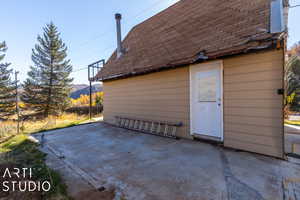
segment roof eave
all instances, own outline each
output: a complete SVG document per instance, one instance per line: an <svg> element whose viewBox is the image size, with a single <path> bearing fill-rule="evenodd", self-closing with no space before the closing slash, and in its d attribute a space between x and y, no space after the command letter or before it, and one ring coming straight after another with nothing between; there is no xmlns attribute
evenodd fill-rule
<svg viewBox="0 0 300 200"><path fill-rule="evenodd" d="M207 57L207 59L200 59L196 56L191 57L186 59L185 61L171 64L169 64L159 67L144 69L145 70L139 71L131 72L120 74L105 77L101 77L97 78L97 81L110 81L114 80L127 78L140 75L143 75L156 72L172 69L182 67L193 64L219 59L246 54L249 53L254 53L269 50L283 48L283 45L277 45L282 43L280 42L285 39L284 34L285 36L286 32L282 32L279 36L259 45L254 46L250 46L246 48L238 48L235 50L229 50L221 52L210 53Z"/></svg>

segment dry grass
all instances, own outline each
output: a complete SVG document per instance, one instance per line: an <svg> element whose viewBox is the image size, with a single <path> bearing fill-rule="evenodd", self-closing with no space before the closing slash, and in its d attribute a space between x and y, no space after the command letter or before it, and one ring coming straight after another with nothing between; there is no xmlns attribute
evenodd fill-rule
<svg viewBox="0 0 300 200"><path fill-rule="evenodd" d="M24 121L20 123L20 127L21 133L26 134L31 134L37 132L53 129L60 128L68 127L69 126L76 125L85 121L88 119L87 116L82 116L74 114L64 114L58 117L50 117L46 119L40 120L38 120ZM13 135L17 133L17 123L14 121L7 121L3 122L0 122L0 138L4 138Z"/></svg>
<svg viewBox="0 0 300 200"><path fill-rule="evenodd" d="M66 200L70 199L67 194L67 186L63 181L59 173L51 169L45 164L46 154L42 153L38 148L38 144L35 143L28 139L28 135L38 132L47 130L67 127L83 123L89 122L87 116L81 116L74 114L64 114L58 117L50 117L46 119L25 121L20 123L21 131L20 135L16 135L17 131L17 125L16 121L0 121L0 138L2 142L0 144L0 164L12 164L16 166L28 168L37 169L33 173L33 179L41 181L47 180L51 182L51 190L46 193L37 193L41 198L37 199L56 199ZM17 197L18 193L13 192L4 197L7 199L34 199L32 198L27 198L27 195L32 194L27 192L19 193L22 195Z"/></svg>
<svg viewBox="0 0 300 200"><path fill-rule="evenodd" d="M30 168L33 170L32 179L35 181L43 181L48 180L51 184L51 190L45 193L37 192L23 192L17 191L6 194L3 199L33 199L31 200L49 199L58 200L56 199L66 200L70 199L67 194L67 186L63 181L59 173L51 169L45 164L46 154L40 151L37 144L28 139L28 136L20 134L5 142L0 145L0 162L1 166L11 166L21 168ZM10 181L12 180L2 177L2 181ZM27 180L16 179L15 181L25 181Z"/></svg>
<svg viewBox="0 0 300 200"><path fill-rule="evenodd" d="M11 121L6 121L8 122L0 122L0 138L2 138L7 137L16 133L17 131L17 124L15 122Z"/></svg>
<svg viewBox="0 0 300 200"><path fill-rule="evenodd" d="M23 132L28 134L37 132L47 130L58 128L61 128L72 125L75 125L83 121L87 120L87 117L85 116L81 116L74 114L65 114L58 117L48 117L47 119L35 121L29 121L23 122L25 123L21 125L21 128Z"/></svg>

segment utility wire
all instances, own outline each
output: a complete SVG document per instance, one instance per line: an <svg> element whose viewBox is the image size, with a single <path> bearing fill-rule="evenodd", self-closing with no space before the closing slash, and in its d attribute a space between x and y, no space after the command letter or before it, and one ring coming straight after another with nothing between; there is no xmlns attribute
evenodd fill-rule
<svg viewBox="0 0 300 200"><path fill-rule="evenodd" d="M72 73L73 73L85 70L88 68L86 67L82 68L80 68L71 72Z"/></svg>
<svg viewBox="0 0 300 200"><path fill-rule="evenodd" d="M132 20L135 19L140 16L140 15L145 13L146 12L147 12L151 9L155 7L165 1L159 0L155 2L155 3L148 7L142 10L142 11L131 17L128 17L131 19L127 21L126 20L125 24L129 24L130 21L134 21Z"/></svg>
<svg viewBox="0 0 300 200"><path fill-rule="evenodd" d="M157 6L165 2L162 0L158 0L150 6L144 9L138 13L128 18L130 19L126 21L125 20L124 25L128 25L134 20L138 17L146 12L147 12ZM109 30L111 31L104 32L97 36L92 40L85 42L80 45L81 47L86 45L90 43L91 42L103 37L108 34L114 32L113 30ZM96 49L91 51L91 49L87 50L91 53L93 53L101 51L106 51L115 47L115 45L111 45L104 49ZM71 72L74 73L83 70L87 68L82 68L78 69ZM80 53L79 51L78 53Z"/></svg>
<svg viewBox="0 0 300 200"><path fill-rule="evenodd" d="M165 1L159 0L155 2L155 3L148 7L144 9L140 12L133 16L129 17L129 20L123 23L125 24L125 25L132 21L137 17L153 8L160 4L164 2ZM109 29L111 30L101 33L98 35L85 42L81 43L80 47L81 46L86 46L84 45L88 44L93 41L103 37L108 34L114 32L114 29Z"/></svg>
<svg viewBox="0 0 300 200"><path fill-rule="evenodd" d="M83 67L85 68L80 68L72 71L71 73L74 73L88 69L88 67ZM108 47L101 51L105 51L114 47L114 45L112 45Z"/></svg>
<svg viewBox="0 0 300 200"><path fill-rule="evenodd" d="M293 8L298 7L300 6L299 1L293 0L295 1L290 0L292 1L289 3L289 8ZM294 4L294 5L293 6L293 4Z"/></svg>
<svg viewBox="0 0 300 200"><path fill-rule="evenodd" d="M144 9L138 13L128 18L130 19L124 22L124 25L128 25L139 16L144 13L147 12L160 4L165 2L162 0L158 0L150 6ZM93 39L83 43L81 43L80 47L85 46L91 42L92 42L101 38L110 33L112 33L115 31L111 29L110 31L104 32L97 36L93 38ZM87 51L92 53L101 51L105 51L113 47L114 47L114 44L103 50L96 49L91 51L91 49L87 50ZM77 52L80 53L80 51Z"/></svg>
<svg viewBox="0 0 300 200"><path fill-rule="evenodd" d="M151 9L164 2L165 1L159 0L157 1L153 4L145 9L142 10L142 11L131 17L129 17L129 20L128 20L123 23L125 25L129 25L134 20L142 14L144 14L144 13L149 11ZM85 46L90 43L109 34L114 33L114 29L110 29L109 31L101 33L101 34L93 38L95 39L91 40L90 40L81 44L80 47ZM115 45L112 45L107 48L103 50L100 51L104 51L108 50L108 49L113 47ZM89 51L91 52L95 52L100 50L96 49L95 51Z"/></svg>

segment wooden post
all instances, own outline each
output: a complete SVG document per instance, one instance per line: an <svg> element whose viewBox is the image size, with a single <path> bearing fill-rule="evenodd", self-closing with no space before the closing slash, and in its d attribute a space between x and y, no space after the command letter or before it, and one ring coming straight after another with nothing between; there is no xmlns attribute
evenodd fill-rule
<svg viewBox="0 0 300 200"><path fill-rule="evenodd" d="M16 95L15 99L16 105L17 121L17 134L21 133L20 132L20 120L19 105L19 99L18 95L19 97L18 90L18 73L20 72L16 71L15 72L15 79Z"/></svg>
<svg viewBox="0 0 300 200"><path fill-rule="evenodd" d="M90 80L89 84L90 82L90 93L89 91L90 95L90 101L89 104L90 102L89 107L89 117L91 121L92 117L92 83Z"/></svg>

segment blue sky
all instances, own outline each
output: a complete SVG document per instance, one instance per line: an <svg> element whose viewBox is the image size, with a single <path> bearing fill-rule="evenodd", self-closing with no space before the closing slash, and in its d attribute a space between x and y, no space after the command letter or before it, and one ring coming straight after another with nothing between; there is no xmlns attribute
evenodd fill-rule
<svg viewBox="0 0 300 200"><path fill-rule="evenodd" d="M115 27L114 14L118 12L122 13L123 17L122 25L124 37L132 27L178 1L179 0L111 0L107 1L93 0L78 1L70 0L11 0L1 2L0 23L0 41L6 40L9 49L5 60L12 63L12 67L20 72L21 81L25 80L27 72L31 63L31 50L36 43L36 39L37 35L42 33L42 27L47 23L53 21L58 27L62 37L69 48L69 57L72 61L74 70L80 69L95 61L103 58L107 59L113 51L116 46ZM290 32L289 45L290 45L300 40L300 27L299 23L300 15L300 7L290 9L289 28ZM74 83L87 83L87 73L85 70L79 72L71 73L74 78ZM300 0L291 0L291 4L300 4Z"/></svg>
<svg viewBox="0 0 300 200"><path fill-rule="evenodd" d="M291 8L289 12L289 25L288 23L289 30L289 34L288 45L289 47L293 45L295 43L300 41L300 6L299 7ZM300 5L300 1L300 0L290 0L290 4L291 6L296 5Z"/></svg>

